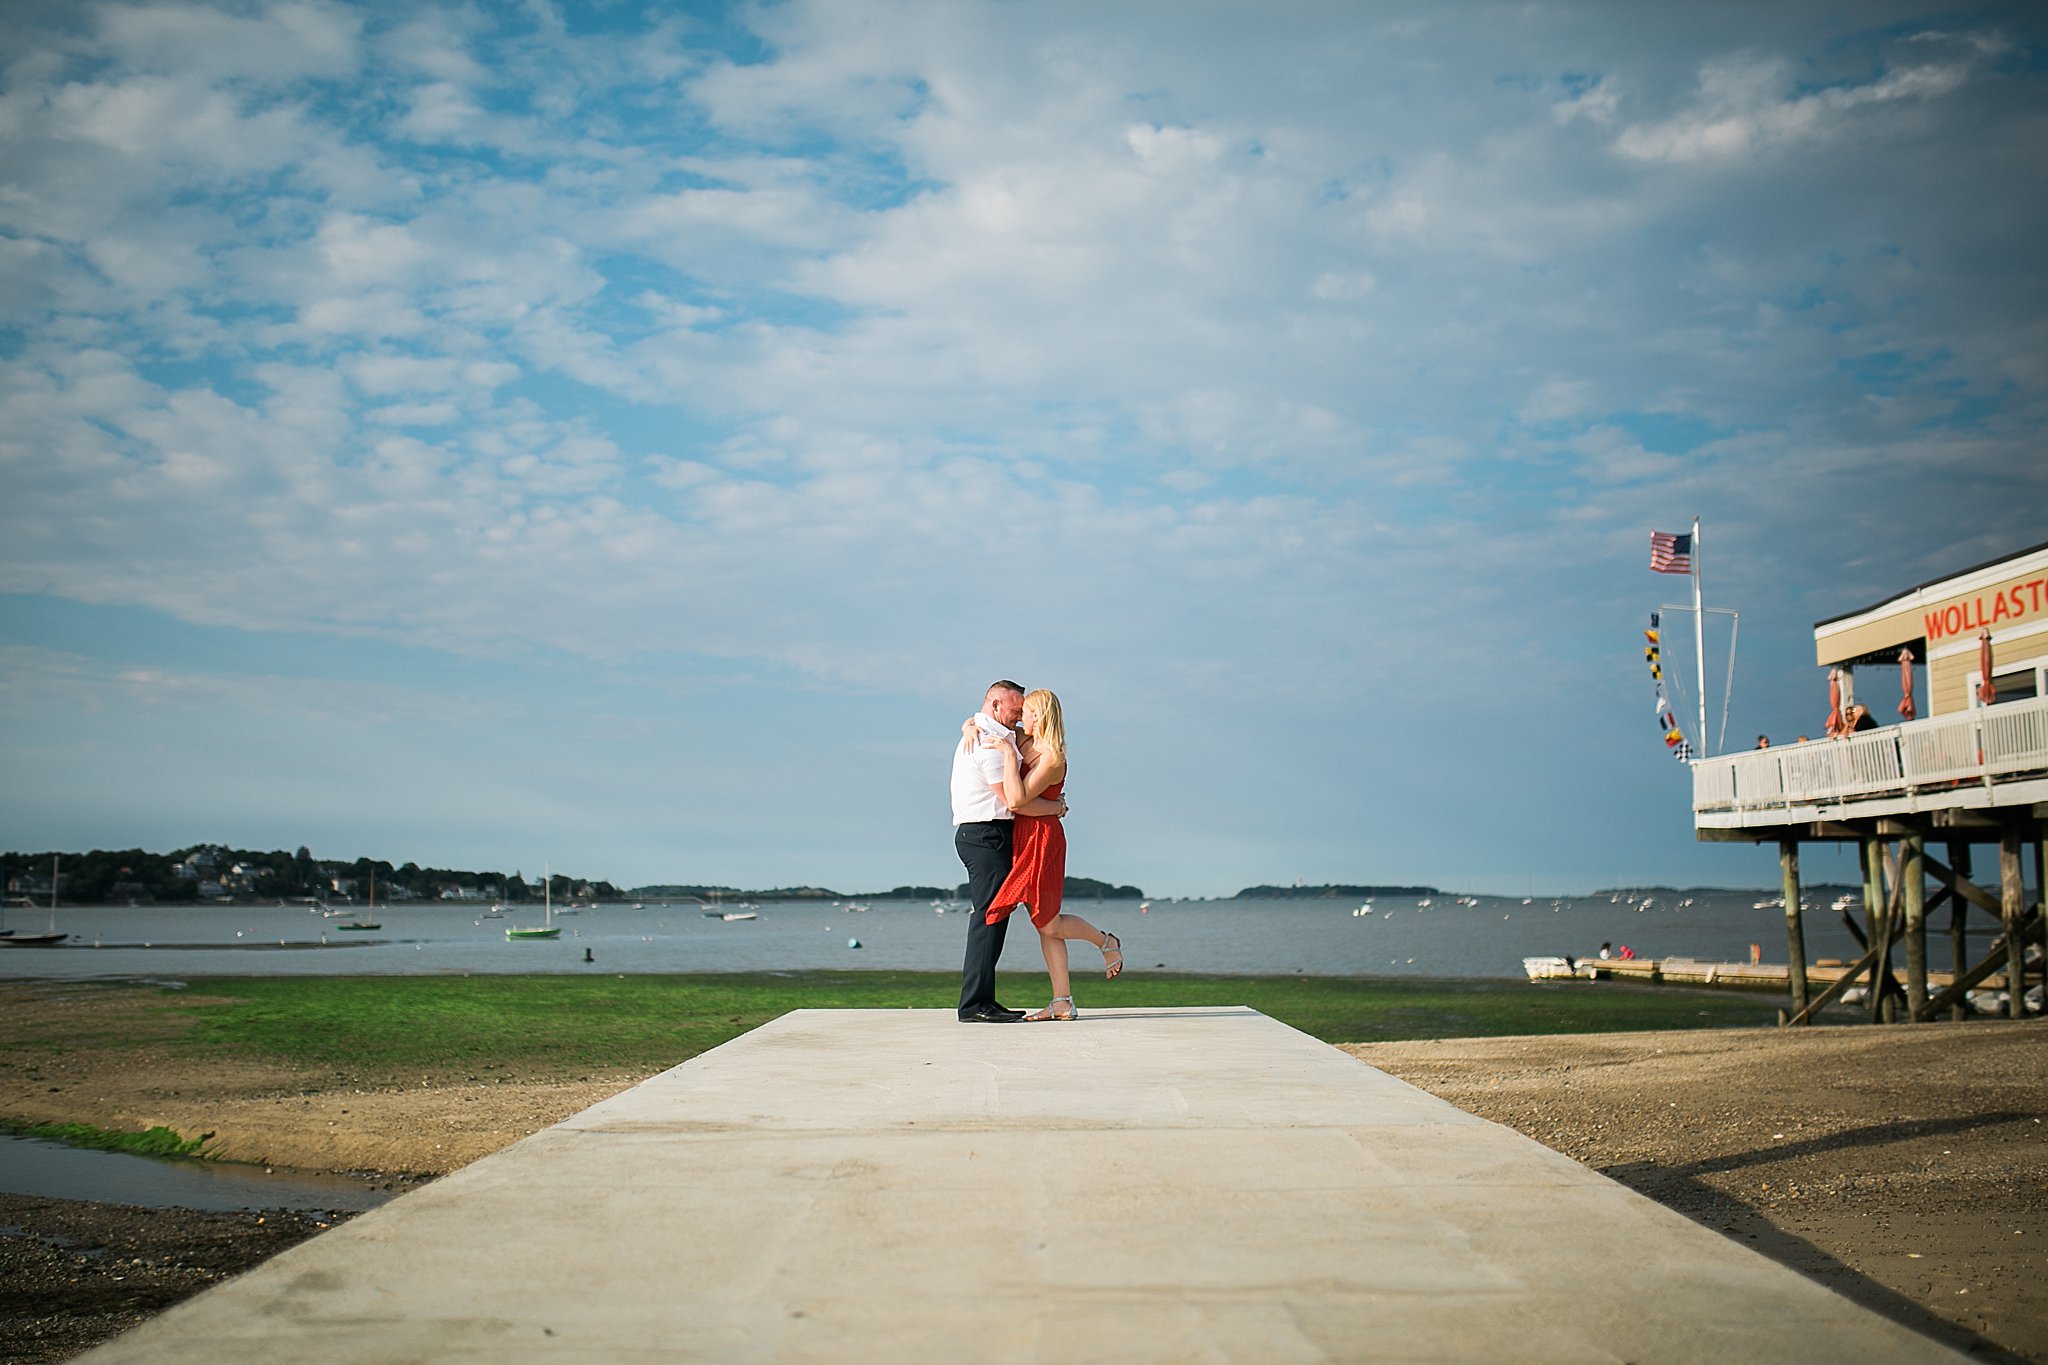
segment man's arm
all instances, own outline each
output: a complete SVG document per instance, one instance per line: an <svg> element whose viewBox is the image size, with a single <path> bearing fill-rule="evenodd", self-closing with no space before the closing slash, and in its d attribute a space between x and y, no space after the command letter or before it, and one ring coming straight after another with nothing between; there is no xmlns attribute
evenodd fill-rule
<svg viewBox="0 0 2048 1365"><path fill-rule="evenodd" d="M1040 796L1031 799L1018 806L1010 807L1013 814L1064 817L1068 808L1064 800L1053 801ZM991 784L990 789L997 802L1007 804L1003 783Z"/></svg>

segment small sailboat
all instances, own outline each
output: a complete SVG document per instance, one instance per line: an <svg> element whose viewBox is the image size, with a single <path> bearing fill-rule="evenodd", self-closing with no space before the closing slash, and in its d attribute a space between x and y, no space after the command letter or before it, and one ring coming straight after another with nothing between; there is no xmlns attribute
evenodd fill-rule
<svg viewBox="0 0 2048 1365"><path fill-rule="evenodd" d="M364 917L347 919L337 924L335 928L342 931L373 931L382 929L381 923L375 919L375 875L372 867L369 877L369 888L367 909Z"/></svg>
<svg viewBox="0 0 2048 1365"><path fill-rule="evenodd" d="M51 897L49 921L49 931L44 933L22 933L0 929L0 945L11 946L53 946L63 943L71 935L55 931L59 856L53 854L51 884Z"/></svg>
<svg viewBox="0 0 2048 1365"><path fill-rule="evenodd" d="M544 926L523 928L509 925L504 932L508 941L557 939L561 932L561 928L552 924L553 915L551 899L551 868L544 863Z"/></svg>

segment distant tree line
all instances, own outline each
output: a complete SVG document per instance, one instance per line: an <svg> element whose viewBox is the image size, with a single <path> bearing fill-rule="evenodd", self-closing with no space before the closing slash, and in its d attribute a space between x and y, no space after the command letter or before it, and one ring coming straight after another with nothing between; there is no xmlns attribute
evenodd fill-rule
<svg viewBox="0 0 2048 1365"><path fill-rule="evenodd" d="M1243 899L1310 899L1363 897L1383 895L1390 896L1434 896L1442 893L1436 887L1426 886L1329 884L1313 886L1253 886L1239 891L1234 898Z"/></svg>
<svg viewBox="0 0 2048 1365"><path fill-rule="evenodd" d="M53 858L58 861L60 898L76 903L191 902L208 895L263 898L305 897L342 898L335 884L349 886L350 899L366 898L373 872L381 896L405 894L417 899L439 899L444 891L461 890L513 901L540 898L539 885L529 886L521 874L428 867L360 857L350 860L316 859L304 845L293 852L234 849L224 845L200 844L160 854L140 849L119 850L8 852L3 855L8 890L25 895L31 885L46 896ZM606 880L593 882L557 873L549 881L554 898L567 900L581 893L615 899L621 892Z"/></svg>
<svg viewBox="0 0 2048 1365"><path fill-rule="evenodd" d="M373 873L380 898L435 900L452 891L510 901L537 900L543 895L538 882L529 885L522 874L433 867L360 857L348 860L316 859L304 845L291 852L238 849L219 844L198 844L162 853L139 849L118 850L10 852L0 854L9 893L47 898L53 856L59 862L59 898L74 903L184 903L212 897L366 899ZM814 886L748 889L706 884L647 885L625 892L608 881L553 874L549 893L560 902L585 894L608 900L622 897L781 900L935 900L968 898L967 886L899 885L887 891L847 893ZM1143 899L1141 888L1071 875L1065 879L1065 896L1072 899Z"/></svg>
<svg viewBox="0 0 2048 1365"><path fill-rule="evenodd" d="M968 899L968 886L964 883L948 887L902 884L886 891L842 893L832 889L812 886L777 888L736 888L722 885L672 884L649 885L632 888L631 895L653 899L673 898L777 900L925 900ZM1102 881L1068 876L1064 883L1064 897L1075 899L1144 899L1144 894L1138 886L1118 886Z"/></svg>

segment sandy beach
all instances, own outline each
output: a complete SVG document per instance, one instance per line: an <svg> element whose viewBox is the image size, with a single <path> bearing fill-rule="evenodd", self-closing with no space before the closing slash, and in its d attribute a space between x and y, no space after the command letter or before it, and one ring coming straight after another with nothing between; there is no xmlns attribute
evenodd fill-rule
<svg viewBox="0 0 2048 1365"><path fill-rule="evenodd" d="M2048 1038L2037 1021L1908 1027L1841 1026L1799 1030L1707 1031L1499 1038L1348 1046L1355 1056L1488 1119L1508 1125L1877 1311L1984 1359L2048 1360Z"/></svg>
<svg viewBox="0 0 2048 1365"><path fill-rule="evenodd" d="M2040 1024L1976 1023L1960 1026L1580 1035L1351 1045L1346 1051L1482 1116L1508 1125L1880 1311L1987 1359L2048 1359L2048 1057ZM189 1136L211 1131L218 1156L287 1167L428 1176L456 1169L645 1078L633 1073L558 1075L506 1071L373 1082L338 1071L192 1057L150 1031L150 991L5 986L11 1019L33 998L40 1046L0 1052L0 1116L14 1123L85 1122L123 1130L162 1124ZM320 1229L315 1220L274 1215L142 1214L110 1206L4 1197L0 1212L0 1357L57 1361ZM89 1048L54 1045L65 1034L96 1037ZM107 1026L126 1021L120 1044L106 1044Z"/></svg>

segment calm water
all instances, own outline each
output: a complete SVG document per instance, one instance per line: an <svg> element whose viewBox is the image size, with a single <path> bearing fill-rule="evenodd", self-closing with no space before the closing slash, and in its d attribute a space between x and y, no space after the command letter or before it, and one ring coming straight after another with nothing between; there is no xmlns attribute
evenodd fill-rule
<svg viewBox="0 0 2048 1365"><path fill-rule="evenodd" d="M222 1211L284 1209L326 1212L367 1210L395 1198L395 1192L367 1180L300 1172L282 1173L262 1167L79 1149L31 1138L0 1135L0 1192L54 1198L108 1202L156 1208L187 1208Z"/></svg>
<svg viewBox="0 0 2048 1365"><path fill-rule="evenodd" d="M379 932L346 932L302 907L63 908L57 926L75 938L54 948L0 948L0 977L48 978L495 973L648 973L858 968L958 969L966 928L964 913L935 913L930 903L876 902L863 914L819 902L769 902L751 922L708 920L696 905L601 906L558 918L560 940L507 942L504 927L538 924L539 909L514 911L499 920L443 904L378 907ZM1070 902L1068 910L1121 935L1132 969L1235 973L1521 978L1524 955L1594 955L1602 941L1631 945L1640 956L1682 955L1714 960L1748 960L1750 943L1761 943L1765 961L1784 961L1783 912L1753 907L1761 892L1699 894L1690 906L1660 894L1647 906L1607 896L1561 900L1481 897L1469 906L1438 896L1425 908L1413 897L1378 897L1362 916L1362 901L1152 901ZM1854 958L1859 952L1822 895L1805 916L1809 958ZM1001 965L1020 972L1041 966L1035 935L1022 920L1014 922ZM1945 911L1930 935L1930 967L1948 967ZM1090 959L1090 949L1075 946L1077 965Z"/></svg>

